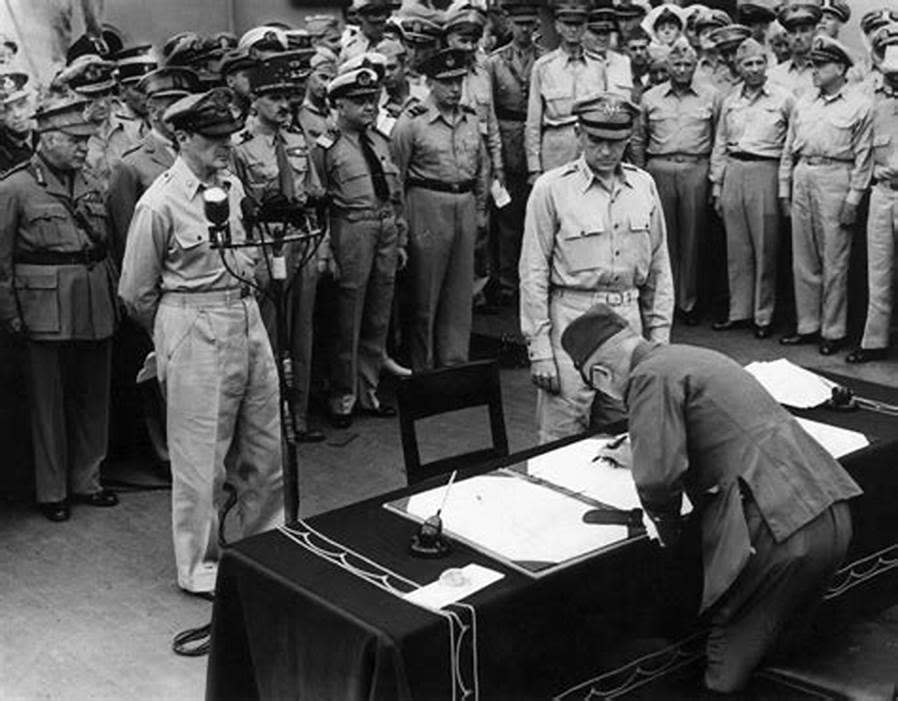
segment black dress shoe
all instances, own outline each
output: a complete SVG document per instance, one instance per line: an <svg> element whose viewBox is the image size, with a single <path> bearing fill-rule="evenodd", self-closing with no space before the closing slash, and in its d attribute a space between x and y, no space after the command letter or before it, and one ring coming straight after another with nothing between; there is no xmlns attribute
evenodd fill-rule
<svg viewBox="0 0 898 701"><path fill-rule="evenodd" d="M756 325L755 327L754 334L757 339L766 339L770 337L772 332L772 329L770 323L765 325Z"/></svg>
<svg viewBox="0 0 898 701"><path fill-rule="evenodd" d="M712 329L716 331L723 331L744 328L747 324L747 320L727 320L725 321L720 321L712 323Z"/></svg>
<svg viewBox="0 0 898 701"><path fill-rule="evenodd" d="M845 341L844 337L839 339L823 339L819 347L819 351L821 355L829 356L839 351L844 345Z"/></svg>
<svg viewBox="0 0 898 701"><path fill-rule="evenodd" d="M885 360L887 356L887 348L877 349L866 349L858 347L846 356L846 362L854 364Z"/></svg>
<svg viewBox="0 0 898 701"><path fill-rule="evenodd" d="M61 522L69 520L70 516L70 508L67 500L60 500L62 501L38 503L38 510L49 520L55 522Z"/></svg>
<svg viewBox="0 0 898 701"><path fill-rule="evenodd" d="M345 429L350 427L352 423L352 418L351 414L335 413L331 412L329 416L330 423L336 428L341 429Z"/></svg>
<svg viewBox="0 0 898 701"><path fill-rule="evenodd" d="M113 507L119 504L119 500L116 494L108 490L102 489L98 491L90 494L71 494L71 502L77 503L95 507Z"/></svg>
<svg viewBox="0 0 898 701"><path fill-rule="evenodd" d="M315 443L324 441L326 437L324 433L316 429L308 429L296 431L295 436L297 442L306 443Z"/></svg>
<svg viewBox="0 0 898 701"><path fill-rule="evenodd" d="M394 407L384 404L380 404L377 408L359 407L357 411L361 414L377 418L391 418L397 416L397 411Z"/></svg>
<svg viewBox="0 0 898 701"><path fill-rule="evenodd" d="M794 333L780 339L780 344L789 346L794 345L812 344L819 342L819 333L804 334Z"/></svg>

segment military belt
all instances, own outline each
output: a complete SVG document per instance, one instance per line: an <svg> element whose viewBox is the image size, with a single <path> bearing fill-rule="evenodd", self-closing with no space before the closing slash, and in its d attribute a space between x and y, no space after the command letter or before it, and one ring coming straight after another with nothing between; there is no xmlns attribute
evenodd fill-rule
<svg viewBox="0 0 898 701"><path fill-rule="evenodd" d="M161 304L184 306L226 306L251 296L252 290L248 283L237 287L208 289L204 290L192 290L164 291L161 300Z"/></svg>
<svg viewBox="0 0 898 701"><path fill-rule="evenodd" d="M365 209L349 209L334 206L330 208L330 213L333 218L339 219L350 222L365 221L380 221L396 217L394 207L385 207Z"/></svg>
<svg viewBox="0 0 898 701"><path fill-rule="evenodd" d="M602 303L612 306L623 306L638 302L639 298L639 291L635 289L617 291L605 290L584 290L573 288L556 287L551 289L551 294L556 297L564 297L589 298L592 304Z"/></svg>
<svg viewBox="0 0 898 701"><path fill-rule="evenodd" d="M514 110L498 106L496 106L495 109L497 119L507 121L525 122L527 118L527 112Z"/></svg>
<svg viewBox="0 0 898 701"><path fill-rule="evenodd" d="M777 162L781 159L777 156L766 156L745 152L730 152L728 156L736 160L746 162L763 162L768 161L773 162Z"/></svg>
<svg viewBox="0 0 898 701"><path fill-rule="evenodd" d="M708 159L708 154L687 154L676 153L672 154L648 154L648 160L657 160L668 161L678 163L697 163Z"/></svg>
<svg viewBox="0 0 898 701"><path fill-rule="evenodd" d="M81 265L88 265L102 261L107 258L107 250L103 247L99 247L69 252L53 251L17 251L14 257L14 262L20 264L46 266Z"/></svg>
<svg viewBox="0 0 898 701"><path fill-rule="evenodd" d="M411 188L416 187L441 192L460 194L472 192L476 184L476 180L472 179L454 183L428 179L408 178L406 182L406 187Z"/></svg>
<svg viewBox="0 0 898 701"><path fill-rule="evenodd" d="M891 178L881 178L875 179L874 184L885 188L898 191L898 176Z"/></svg>
<svg viewBox="0 0 898 701"><path fill-rule="evenodd" d="M811 166L834 165L832 164L845 165L853 163L853 161L848 159L840 159L823 156L801 156L801 161L806 164Z"/></svg>

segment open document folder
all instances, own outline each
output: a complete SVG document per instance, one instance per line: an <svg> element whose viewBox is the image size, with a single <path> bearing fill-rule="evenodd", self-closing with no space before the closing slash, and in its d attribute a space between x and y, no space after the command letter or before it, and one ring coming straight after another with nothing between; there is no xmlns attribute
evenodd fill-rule
<svg viewBox="0 0 898 701"><path fill-rule="evenodd" d="M810 409L821 405L832 397L832 390L837 384L783 358L774 361L749 363L745 368L779 403L797 409Z"/></svg>

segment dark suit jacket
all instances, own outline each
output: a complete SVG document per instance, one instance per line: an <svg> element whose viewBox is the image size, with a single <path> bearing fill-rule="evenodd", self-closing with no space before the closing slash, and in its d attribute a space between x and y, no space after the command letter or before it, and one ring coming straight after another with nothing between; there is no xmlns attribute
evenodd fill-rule
<svg viewBox="0 0 898 701"><path fill-rule="evenodd" d="M862 491L835 459L800 427L798 423L754 378L733 360L712 350L684 345L651 345L647 343L636 349L625 399L628 407L633 454L633 476L647 514L663 521L678 516L684 490L695 506L701 519L704 580L702 611L714 603L732 584L748 560L751 547L742 509L740 481L748 488L775 540L780 543L839 501L859 495Z"/></svg>

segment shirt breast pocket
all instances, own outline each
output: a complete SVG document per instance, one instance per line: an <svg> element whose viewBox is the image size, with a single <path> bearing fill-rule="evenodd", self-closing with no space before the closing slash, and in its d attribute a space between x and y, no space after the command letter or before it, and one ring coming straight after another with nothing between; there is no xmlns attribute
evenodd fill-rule
<svg viewBox="0 0 898 701"><path fill-rule="evenodd" d="M878 134L874 136L873 143L876 161L879 163L889 163L892 147L892 137L888 134Z"/></svg>
<svg viewBox="0 0 898 701"><path fill-rule="evenodd" d="M543 96L546 106L546 111L550 117L570 115L573 102L571 91L561 88L548 88L543 90Z"/></svg>
<svg viewBox="0 0 898 701"><path fill-rule="evenodd" d="M53 203L36 203L26 205L24 213L30 241L37 247L53 250L59 250L65 248L81 248L79 238L70 214L63 204Z"/></svg>
<svg viewBox="0 0 898 701"><path fill-rule="evenodd" d="M652 255L651 222L650 213L640 213L630 213L626 243L623 247L634 272L634 282L637 287L643 285L647 279L651 269Z"/></svg>
<svg viewBox="0 0 898 701"><path fill-rule="evenodd" d="M176 221L170 248L175 250L180 249L188 260L195 260L203 253L202 244L207 240L208 234L205 229L193 228L185 226Z"/></svg>
<svg viewBox="0 0 898 701"><path fill-rule="evenodd" d="M373 187L371 183L369 170L365 164L346 164L338 169L335 179L339 185L342 197L350 200L363 197L369 193Z"/></svg>
<svg viewBox="0 0 898 701"><path fill-rule="evenodd" d="M609 237L601 227L578 227L573 224L562 229L560 237L560 248L562 252L564 265L573 273L590 271L605 267L610 267L610 246Z"/></svg>

